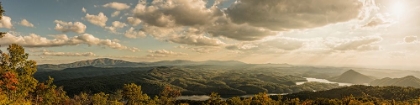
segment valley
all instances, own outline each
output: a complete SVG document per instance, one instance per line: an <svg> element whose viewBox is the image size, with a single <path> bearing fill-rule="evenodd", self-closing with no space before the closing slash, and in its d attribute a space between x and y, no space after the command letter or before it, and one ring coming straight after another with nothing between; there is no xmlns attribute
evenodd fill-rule
<svg viewBox="0 0 420 105"><path fill-rule="evenodd" d="M54 78L54 83L58 86L63 86L68 95L72 96L82 92L95 93L99 92L112 93L122 88L123 84L134 83L141 85L144 92L150 95L157 95L165 86L169 86L175 89L179 89L183 96L179 99L189 99L189 96L202 98L213 92L219 93L222 97L247 96L264 92L272 94L289 94L307 91L322 91L355 85L389 86L420 87L412 84L418 83L418 79L413 76L400 81L405 81L408 83L392 82L399 81L399 78L392 79L388 77L382 79L378 79L374 76L366 75L358 72L380 73L384 72L374 72L364 69L356 71L348 68L328 67L299 66L279 64L248 64L236 61L185 61L177 60L173 61L143 62L140 63L104 58L66 64L54 65L41 65L37 68L42 70L33 75L40 81L48 80L48 76ZM60 69L51 70L55 68L62 68Z"/></svg>

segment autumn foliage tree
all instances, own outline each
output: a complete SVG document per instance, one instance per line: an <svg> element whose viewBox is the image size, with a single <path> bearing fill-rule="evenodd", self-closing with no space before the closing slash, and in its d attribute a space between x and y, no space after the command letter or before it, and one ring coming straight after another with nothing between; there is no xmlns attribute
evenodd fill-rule
<svg viewBox="0 0 420 105"><path fill-rule="evenodd" d="M32 94L29 94L34 92L38 82L34 77L33 79L33 75L36 71L36 62L31 60L27 60L29 55L25 52L23 47L16 44L12 44L7 48L8 52L9 53L0 52L1 53L0 58L0 72L1 76L0 78L1 82L0 83L4 85L0 85L1 93L2 94L6 95L8 99L8 101L13 102L25 102L30 101L31 95Z"/></svg>

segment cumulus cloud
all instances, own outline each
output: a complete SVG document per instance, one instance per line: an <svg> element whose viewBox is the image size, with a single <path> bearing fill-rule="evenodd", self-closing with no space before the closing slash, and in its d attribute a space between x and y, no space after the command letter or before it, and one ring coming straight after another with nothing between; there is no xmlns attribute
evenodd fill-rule
<svg viewBox="0 0 420 105"><path fill-rule="evenodd" d="M382 37L378 36L368 36L364 37L357 37L349 39L328 38L327 37L325 44L333 50L336 51L367 51L376 50L380 50L380 46L374 44L379 42L382 41Z"/></svg>
<svg viewBox="0 0 420 105"><path fill-rule="evenodd" d="M111 16L111 17L115 17L119 15L120 13L120 11L116 11L112 13Z"/></svg>
<svg viewBox="0 0 420 105"><path fill-rule="evenodd" d="M84 13L88 12L87 11L83 6L82 11Z"/></svg>
<svg viewBox="0 0 420 105"><path fill-rule="evenodd" d="M254 27L247 24L240 24L240 25L232 23L229 21L225 23L220 23L216 26L209 27L207 30L208 32L214 36L224 36L230 38L239 40L248 41L258 40L268 36L274 35L277 33L271 30L259 27Z"/></svg>
<svg viewBox="0 0 420 105"><path fill-rule="evenodd" d="M20 25L28 27L34 27L34 25L32 23L25 19L22 19L20 23Z"/></svg>
<svg viewBox="0 0 420 105"><path fill-rule="evenodd" d="M144 32L137 30L136 30L132 27L126 31L124 35L126 36L124 37L130 38L145 37L146 37L146 34Z"/></svg>
<svg viewBox="0 0 420 105"><path fill-rule="evenodd" d="M207 35L202 37L211 36L216 37L220 36L242 41L253 41L262 39L268 36L273 36L282 31L287 31L295 29L303 29L314 28L336 23L349 21L361 17L362 11L365 11L364 2L357 0L348 0L344 1L330 0L325 0L314 2L310 0L297 1L283 0L266 0L262 1L248 0L239 0L227 8L221 9L218 7L220 0L210 6L206 0L159 0L148 2L145 0L140 0L139 2L132 11L133 15L133 18L127 19L130 24L136 22L130 21L134 18L139 19L137 24L144 24L142 31L151 35L156 38L161 38L171 34L182 33L184 30L177 28L194 28Z"/></svg>
<svg viewBox="0 0 420 105"><path fill-rule="evenodd" d="M0 22L0 28L4 28L11 29L13 28L13 24L11 22L12 19L10 17L6 16L2 16Z"/></svg>
<svg viewBox="0 0 420 105"><path fill-rule="evenodd" d="M108 19L107 16L105 16L101 11L98 15L94 15L86 14L85 19L91 23L95 25L103 27L106 26L106 23Z"/></svg>
<svg viewBox="0 0 420 105"><path fill-rule="evenodd" d="M162 57L177 56L184 56L189 54L178 52L169 51L164 49L163 49L161 50L150 50L147 52L151 53L146 56L149 57Z"/></svg>
<svg viewBox="0 0 420 105"><path fill-rule="evenodd" d="M194 1L186 0L166 1L154 1L149 5L144 1L140 1L137 5L133 11L135 17L131 18L132 17L127 18L127 21L133 25L136 25L141 23L145 24L142 31L151 35L159 39L163 37L177 38L177 39L171 39L173 42L185 44L191 44L196 45L201 42L192 43L186 42L182 42L178 39L185 39L189 40L202 39L208 39L209 37L201 33L205 33L211 36L223 36L234 39L241 40L257 40L267 36L276 34L272 31L267 29L256 27L250 26L246 24L238 24L232 23L226 15L221 10L214 6L207 8L206 6L206 2L200 0ZM181 33L185 31L182 27L187 27L191 29L198 29L199 33L198 36L180 35L182 36L173 37L174 34ZM200 40L203 41L209 41L207 40ZM139 19L135 21L135 19Z"/></svg>
<svg viewBox="0 0 420 105"><path fill-rule="evenodd" d="M341 22L345 22L354 19L358 17L363 8L363 3L359 0L322 0L318 1L306 0L262 0L239 0L227 9L226 14L231 18L233 22L238 23L247 23L253 26L268 28L268 29L280 31L292 29L301 29L318 27L334 23Z"/></svg>
<svg viewBox="0 0 420 105"><path fill-rule="evenodd" d="M183 49L187 49L195 52L202 53L208 53L215 52L220 50L220 47L209 46L205 46L195 47L188 46L178 45L180 46L176 46L176 48Z"/></svg>
<svg viewBox="0 0 420 105"><path fill-rule="evenodd" d="M186 26L202 25L207 24L217 18L214 17L222 15L220 10L215 7L207 8L206 6L206 2L202 0L167 0L169 1L164 0L160 0L154 1L149 5L148 5L145 0L139 2L133 11L135 17L141 19L144 23L155 26L162 27L169 27L177 25Z"/></svg>
<svg viewBox="0 0 420 105"><path fill-rule="evenodd" d="M95 56L97 55L92 52L76 53L78 52L50 52L46 51L44 52L40 55L47 56Z"/></svg>
<svg viewBox="0 0 420 105"><path fill-rule="evenodd" d="M105 29L106 29L113 33L117 33L117 29L124 28L122 27L128 26L126 24L119 21L115 21L111 24L113 25L109 27L105 27Z"/></svg>
<svg viewBox="0 0 420 105"><path fill-rule="evenodd" d="M204 35L201 35L204 33L200 33L197 29L189 28L189 29L184 31L181 35L173 36L172 38L168 39L168 41L176 43L183 44L199 46L217 46L224 45L225 43L215 38L211 38Z"/></svg>
<svg viewBox="0 0 420 105"><path fill-rule="evenodd" d="M168 40L175 43L184 44L200 46L219 46L224 44L226 44L221 41L217 39L213 39L205 36L199 35L186 35L188 36L184 36L176 37Z"/></svg>
<svg viewBox="0 0 420 105"><path fill-rule="evenodd" d="M127 21L130 25L135 26L139 25L141 22L141 20L137 18L131 17L127 17Z"/></svg>
<svg viewBox="0 0 420 105"><path fill-rule="evenodd" d="M55 30L62 32L71 32L80 33L84 33L86 29L86 25L82 24L84 23L78 22L67 22L59 20L56 20L54 21L56 24Z"/></svg>
<svg viewBox="0 0 420 105"><path fill-rule="evenodd" d="M0 39L0 45L3 46L11 44L18 44L23 46L26 47L34 48L39 47L51 47L70 46L74 46L84 44L84 45L95 46L105 47L114 49L123 50L129 50L135 52L135 51L139 51L137 48L125 46L117 42L113 41L109 39L100 39L90 34L84 34L72 37L68 37L68 36L64 34L62 35L55 35L53 39L49 39L35 34L31 34L27 36L11 35L13 34L7 33L4 37Z"/></svg>
<svg viewBox="0 0 420 105"><path fill-rule="evenodd" d="M125 10L130 8L130 6L124 3L116 2L112 2L108 3L102 6L108 8L112 8L119 11L121 10Z"/></svg>
<svg viewBox="0 0 420 105"><path fill-rule="evenodd" d="M407 43L411 43L419 41L418 40L417 36L406 36L404 39L404 41Z"/></svg>
<svg viewBox="0 0 420 105"><path fill-rule="evenodd" d="M280 53L288 52L296 50L303 48L308 41L303 40L294 38L286 37L275 37L277 38L272 38L265 40L249 42L243 42L226 46L224 47L229 50L239 51L242 53Z"/></svg>

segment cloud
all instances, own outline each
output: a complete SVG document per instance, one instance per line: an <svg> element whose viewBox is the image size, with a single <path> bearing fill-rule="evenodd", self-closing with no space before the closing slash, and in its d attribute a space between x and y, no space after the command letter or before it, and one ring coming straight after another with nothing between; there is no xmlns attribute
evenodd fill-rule
<svg viewBox="0 0 420 105"><path fill-rule="evenodd" d="M302 29L313 28L327 25L340 22L345 22L354 19L358 17L363 8L363 2L359 0L322 0L318 1L306 0L262 0L264 1L256 0L241 0L236 2L226 10L227 15L230 17L233 22L240 24L246 23L258 27L262 27L267 28L272 30L281 31L293 29Z"/></svg>
<svg viewBox="0 0 420 105"><path fill-rule="evenodd" d="M418 40L417 36L406 36L404 39L404 41L407 43L411 43L419 41Z"/></svg>
<svg viewBox="0 0 420 105"><path fill-rule="evenodd" d="M341 52L348 51L367 51L376 50L380 50L380 46L376 45L373 44L378 43L381 41L382 41L382 37L378 36L367 36L365 37L356 37L349 39L328 38L327 37L325 44L333 50L336 51L343 51Z"/></svg>
<svg viewBox="0 0 420 105"><path fill-rule="evenodd" d="M111 17L115 17L119 15L120 13L120 11L116 11L112 13L111 16Z"/></svg>
<svg viewBox="0 0 420 105"><path fill-rule="evenodd" d="M194 47L179 45L180 46L176 46L176 48L183 49L187 49L195 52L202 53L207 53L216 52L220 50L220 47L210 46L206 46Z"/></svg>
<svg viewBox="0 0 420 105"><path fill-rule="evenodd" d="M206 36L199 36L203 38L210 36L219 37L217 36L222 36L238 40L258 40L264 37L277 34L275 32L268 29L247 25L249 24L238 24L231 22L229 17L226 17L226 14L215 5L208 7L206 5L206 1L198 0L195 1L185 0L167 1L161 0L163 1L153 1L150 5L144 1L140 1L132 11L135 19L140 19L134 23L133 18L128 18L129 23L133 23L140 24L140 22L145 25L141 31L142 31L151 35L159 39L168 35L172 35L178 33L182 33L184 30L181 28L188 28L199 29L200 33L204 33L209 34ZM190 36L182 36L182 38L187 38Z"/></svg>
<svg viewBox="0 0 420 105"><path fill-rule="evenodd" d="M149 50L149 53L151 53L146 56L149 57L162 57L177 56L184 56L189 54L178 52L169 51L164 49L163 49L161 50Z"/></svg>
<svg viewBox="0 0 420 105"><path fill-rule="evenodd" d="M240 51L240 53L281 53L288 52L296 50L303 48L308 41L303 40L294 38L286 37L276 37L268 39L258 41L248 42L241 42L239 43L226 46L224 47L229 50Z"/></svg>
<svg viewBox="0 0 420 105"><path fill-rule="evenodd" d="M141 22L141 20L137 18L131 17L127 17L127 21L130 25L135 26L139 25Z"/></svg>
<svg viewBox="0 0 420 105"><path fill-rule="evenodd" d="M221 10L217 9L217 7L213 7L209 8L206 7L206 2L202 0L167 0L169 1L164 0L154 1L149 5L143 0L138 3L133 11L135 17L141 19L145 23L149 25L160 27L186 26L203 25L207 24L215 20L217 16L222 16Z"/></svg>
<svg viewBox="0 0 420 105"><path fill-rule="evenodd" d="M314 28L336 23L349 21L353 19L358 19L366 8L364 8L364 2L357 0L348 0L344 1L330 0L324 0L315 2L308 0L299 1L281 0L266 0L262 1L248 0L240 0L236 2L229 7L221 10L218 6L220 1L209 5L209 2L205 0L161 0L149 2L145 0L140 0L139 2L132 11L134 17L126 20L133 20L133 18L140 19L135 23L139 24L142 23L144 27L140 30L151 35L156 38L169 37L174 34L183 32L185 30L177 28L194 28L207 36L200 36L203 37L217 37L221 36L241 41L253 41L262 39L268 36L276 35L282 31L287 31L295 29L303 29ZM183 36L179 38L186 38L190 36ZM133 21L128 23L134 23Z"/></svg>
<svg viewBox="0 0 420 105"><path fill-rule="evenodd" d="M11 29L13 28L13 24L11 22L11 18L7 16L2 16L0 22L0 28L4 28Z"/></svg>
<svg viewBox="0 0 420 105"><path fill-rule="evenodd" d="M144 32L136 30L132 27L126 31L124 35L126 36L124 37L130 38L145 37L146 37L146 34Z"/></svg>
<svg viewBox="0 0 420 105"><path fill-rule="evenodd" d="M254 27L247 24L243 24L239 25L228 21L227 23L220 23L216 26L209 27L207 30L208 32L214 36L223 36L234 39L244 41L249 41L258 40L268 36L275 35L276 33L276 32L263 28L258 27Z"/></svg>
<svg viewBox="0 0 420 105"><path fill-rule="evenodd" d="M168 41L176 43L183 44L199 46L220 46L225 44L225 43L219 40L214 38L210 38L204 35L197 30L192 28L188 28L190 29L184 31L181 35L173 36L172 38L168 39Z"/></svg>
<svg viewBox="0 0 420 105"><path fill-rule="evenodd" d="M46 51L44 52L40 55L47 56L95 56L97 55L92 52L77 53L73 52L50 52Z"/></svg>
<svg viewBox="0 0 420 105"><path fill-rule="evenodd" d="M32 23L25 19L22 19L20 23L20 25L28 27L34 27L34 25Z"/></svg>
<svg viewBox="0 0 420 105"><path fill-rule="evenodd" d="M211 38L205 36L199 35L188 35L184 36L176 37L168 40L171 42L182 44L185 44L199 46L219 46L225 44L225 43L217 39Z"/></svg>
<svg viewBox="0 0 420 105"><path fill-rule="evenodd" d="M107 16L105 16L101 11L98 15L94 15L86 14L85 19L91 23L95 25L103 27L106 26L106 23L108 19Z"/></svg>
<svg viewBox="0 0 420 105"><path fill-rule="evenodd" d="M119 11L129 9L130 7L130 6L124 3L116 2L112 2L108 3L102 6L108 8L112 8Z"/></svg>
<svg viewBox="0 0 420 105"><path fill-rule="evenodd" d="M83 6L82 11L84 13L88 12L87 11Z"/></svg>
<svg viewBox="0 0 420 105"><path fill-rule="evenodd" d="M7 33L4 37L0 39L0 44L1 46L5 46L11 44L17 44L21 45L25 47L35 48L40 47L53 47L70 46L74 46L83 44L86 45L93 46L106 47L114 49L123 50L129 50L133 52L139 51L137 48L125 46L117 42L113 41L109 39L100 39L90 34L84 34L72 37L68 37L68 36L64 34L60 35L56 35L53 39L49 39L35 34L31 34L27 36L23 36L13 35L9 33Z"/></svg>
<svg viewBox="0 0 420 105"><path fill-rule="evenodd" d="M54 21L56 24L55 30L58 31L65 33L66 32L73 32L77 33L81 34L79 33L84 33L86 29L86 25L82 24L84 23L78 22L67 22L59 20L56 20Z"/></svg>
<svg viewBox="0 0 420 105"><path fill-rule="evenodd" d="M105 29L106 29L113 33L118 33L115 31L118 31L116 30L124 27L127 26L126 24L118 21L115 21L111 24L113 25L109 27L105 27Z"/></svg>
<svg viewBox="0 0 420 105"><path fill-rule="evenodd" d="M377 17L373 17L372 20L371 18L369 22L362 26L363 27L374 27L385 26L391 24L390 20L388 20L380 16L375 16Z"/></svg>

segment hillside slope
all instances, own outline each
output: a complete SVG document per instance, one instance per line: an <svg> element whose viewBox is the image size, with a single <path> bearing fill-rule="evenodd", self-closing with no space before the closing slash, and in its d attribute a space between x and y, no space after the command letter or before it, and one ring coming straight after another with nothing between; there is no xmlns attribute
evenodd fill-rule
<svg viewBox="0 0 420 105"><path fill-rule="evenodd" d="M355 84L365 84L369 83L374 80L375 80L374 78L367 76L353 70L349 70L345 72L339 76L335 77L333 77L329 79L328 80L336 82L352 83Z"/></svg>
<svg viewBox="0 0 420 105"><path fill-rule="evenodd" d="M380 79L370 82L370 85L375 86L396 86L409 87L413 87L420 88L420 79L413 76L405 76L407 77L397 78L386 78Z"/></svg>

